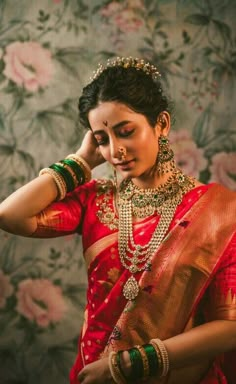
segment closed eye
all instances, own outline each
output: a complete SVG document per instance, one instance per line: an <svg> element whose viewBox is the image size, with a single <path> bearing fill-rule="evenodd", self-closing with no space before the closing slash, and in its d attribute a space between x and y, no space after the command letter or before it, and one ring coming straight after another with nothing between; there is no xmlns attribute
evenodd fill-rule
<svg viewBox="0 0 236 384"><path fill-rule="evenodd" d="M119 134L120 137L128 137L128 136L132 135L132 134L134 131L134 129L122 129L124 130L120 130L118 134Z"/></svg>

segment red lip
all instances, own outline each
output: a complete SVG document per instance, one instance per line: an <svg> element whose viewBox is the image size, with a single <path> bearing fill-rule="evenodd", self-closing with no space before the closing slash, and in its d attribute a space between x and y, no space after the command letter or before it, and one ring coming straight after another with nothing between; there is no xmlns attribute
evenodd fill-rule
<svg viewBox="0 0 236 384"><path fill-rule="evenodd" d="M132 162L133 161L135 160L134 159L127 161L118 163L114 163L114 166L125 166Z"/></svg>
<svg viewBox="0 0 236 384"><path fill-rule="evenodd" d="M128 161L127 161L114 164L115 167L119 167L122 171L126 171L130 169L131 169L134 164L135 160L133 159Z"/></svg>

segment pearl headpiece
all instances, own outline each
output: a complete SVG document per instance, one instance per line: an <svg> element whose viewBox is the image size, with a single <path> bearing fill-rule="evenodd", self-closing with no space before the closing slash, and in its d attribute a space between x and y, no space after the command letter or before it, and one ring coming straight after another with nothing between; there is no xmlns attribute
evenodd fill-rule
<svg viewBox="0 0 236 384"><path fill-rule="evenodd" d="M154 80L161 76L160 72L158 71L156 67L143 59L128 57L117 57L114 59L108 59L105 65L99 63L98 66L97 70L94 71L92 76L91 76L90 80L93 81L99 77L103 72L105 70L108 68L113 67L134 68L137 70L141 70L152 77L153 81Z"/></svg>

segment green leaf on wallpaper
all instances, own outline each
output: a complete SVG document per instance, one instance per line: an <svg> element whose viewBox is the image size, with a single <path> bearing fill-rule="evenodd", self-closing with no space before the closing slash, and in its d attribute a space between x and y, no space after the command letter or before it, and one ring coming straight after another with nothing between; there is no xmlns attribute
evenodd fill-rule
<svg viewBox="0 0 236 384"><path fill-rule="evenodd" d="M183 40L185 45L186 44L190 43L191 39L190 36L186 30L184 30L183 29L182 34Z"/></svg>
<svg viewBox="0 0 236 384"><path fill-rule="evenodd" d="M34 167L35 161L32 155L22 150L17 149L16 152L20 161L22 161L29 172L34 171Z"/></svg>
<svg viewBox="0 0 236 384"><path fill-rule="evenodd" d="M227 175L232 179L235 181L236 181L236 174L230 173L232 172L227 172Z"/></svg>
<svg viewBox="0 0 236 384"><path fill-rule="evenodd" d="M13 155L14 151L15 151L15 147L10 145L8 145L0 144L0 156L9 156Z"/></svg>
<svg viewBox="0 0 236 384"><path fill-rule="evenodd" d="M79 70L78 62L80 62L83 56L84 51L77 47L70 47L66 48L58 49L54 57L62 66L69 74L75 77L78 77L80 69Z"/></svg>
<svg viewBox="0 0 236 384"><path fill-rule="evenodd" d="M164 39L167 39L168 37L168 35L163 31L160 30L155 33Z"/></svg>
<svg viewBox="0 0 236 384"><path fill-rule="evenodd" d="M0 107L0 131L6 130L5 129L5 111L3 106L1 104Z"/></svg>
<svg viewBox="0 0 236 384"><path fill-rule="evenodd" d="M68 284L63 287L63 293L76 305L83 307L84 303L84 295L86 291L86 285L84 284L78 284L76 285Z"/></svg>
<svg viewBox="0 0 236 384"><path fill-rule="evenodd" d="M6 79L6 78L1 72L0 74L0 83L3 83Z"/></svg>
<svg viewBox="0 0 236 384"><path fill-rule="evenodd" d="M62 109L64 114L67 118L72 120L75 121L78 119L78 111L77 106L78 102L78 98L74 99L66 99L64 103L62 105Z"/></svg>
<svg viewBox="0 0 236 384"><path fill-rule="evenodd" d="M227 71L226 70L226 66L225 68L224 64L216 63L214 68L212 72L212 78L214 82L217 86L218 87L220 87L223 79L224 79Z"/></svg>
<svg viewBox="0 0 236 384"><path fill-rule="evenodd" d="M201 114L195 123L194 127L193 128L193 138L196 143L198 147L203 147L206 145L208 137L209 137L209 124L211 116L212 110L212 104L209 104Z"/></svg>
<svg viewBox="0 0 236 384"><path fill-rule="evenodd" d="M5 67L5 64L3 60L0 60L0 74L2 72ZM4 76L4 78L5 78L5 77Z"/></svg>
<svg viewBox="0 0 236 384"><path fill-rule="evenodd" d="M43 23L47 22L50 18L50 14L46 13L42 10L39 10L39 14L38 19L39 22Z"/></svg>
<svg viewBox="0 0 236 384"><path fill-rule="evenodd" d="M223 22L218 20L212 19L212 21L220 33L225 43L229 42L229 44L232 40L232 36L231 29L227 24Z"/></svg>
<svg viewBox="0 0 236 384"><path fill-rule="evenodd" d="M211 175L208 169L204 169L206 170L200 171L199 179L202 183L207 184L209 181Z"/></svg>
<svg viewBox="0 0 236 384"><path fill-rule="evenodd" d="M152 47L153 47L153 40L150 38L146 37L145 36L143 40L148 44L146 45L148 45Z"/></svg>
<svg viewBox="0 0 236 384"><path fill-rule="evenodd" d="M38 113L34 119L34 124L33 124L35 131L39 131L40 129L41 133L45 133L44 132L51 138L51 140L59 145L60 141L60 140L58 136L59 129L58 131L58 126L55 121L53 114L48 111L42 111Z"/></svg>
<svg viewBox="0 0 236 384"><path fill-rule="evenodd" d="M14 263L15 265L16 247L16 241L17 241L15 237L10 237L10 239L6 241L2 248L0 262L0 269L1 269L5 272L3 273L9 274L13 271Z"/></svg>
<svg viewBox="0 0 236 384"><path fill-rule="evenodd" d="M60 251L56 251L53 247L52 249L51 247L50 252L49 258L52 260L56 260L61 257L61 253Z"/></svg>
<svg viewBox="0 0 236 384"><path fill-rule="evenodd" d="M204 14L193 14L188 16L183 20L186 22L191 24L205 26L203 25L208 25L210 22L210 17L209 17Z"/></svg>
<svg viewBox="0 0 236 384"><path fill-rule="evenodd" d="M10 93L17 92L17 87L15 83L11 81L9 81L7 85L3 88L3 91L6 93Z"/></svg>

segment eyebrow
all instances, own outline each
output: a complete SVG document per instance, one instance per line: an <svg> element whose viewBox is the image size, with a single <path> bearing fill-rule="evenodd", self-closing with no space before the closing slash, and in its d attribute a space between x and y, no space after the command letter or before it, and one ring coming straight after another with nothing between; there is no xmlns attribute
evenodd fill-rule
<svg viewBox="0 0 236 384"><path fill-rule="evenodd" d="M131 122L132 121L127 120L123 120L125 121L122 121L118 123L113 126L112 127L113 130L116 130ZM94 131L93 132L94 135L103 133L105 131L103 129Z"/></svg>

